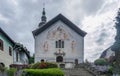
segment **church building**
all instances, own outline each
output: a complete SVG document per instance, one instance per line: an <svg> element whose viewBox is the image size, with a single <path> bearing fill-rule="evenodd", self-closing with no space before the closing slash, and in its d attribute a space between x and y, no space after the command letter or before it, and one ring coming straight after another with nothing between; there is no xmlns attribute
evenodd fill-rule
<svg viewBox="0 0 120 76"><path fill-rule="evenodd" d="M41 22L39 24L37 29L32 32L35 40L35 62L40 62L42 60L49 62L61 62L59 63L66 62L70 62L74 63L76 60L78 63L82 63L84 60L84 38L86 34L86 32L85 32L78 27L73 23L61 14L58 15L49 21L47 23L47 16L46 18L45 8L43 8L42 16L41 18Z"/></svg>

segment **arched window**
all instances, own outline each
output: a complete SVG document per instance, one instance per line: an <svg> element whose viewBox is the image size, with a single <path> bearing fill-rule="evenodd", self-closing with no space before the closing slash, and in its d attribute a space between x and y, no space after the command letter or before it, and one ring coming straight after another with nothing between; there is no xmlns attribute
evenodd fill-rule
<svg viewBox="0 0 120 76"><path fill-rule="evenodd" d="M60 42L62 43L62 48L64 48L64 41Z"/></svg>
<svg viewBox="0 0 120 76"><path fill-rule="evenodd" d="M59 48L61 48L61 40L57 41L59 42Z"/></svg>
<svg viewBox="0 0 120 76"><path fill-rule="evenodd" d="M58 56L57 58L56 56L56 62L63 62L63 57L62 56Z"/></svg>
<svg viewBox="0 0 120 76"><path fill-rule="evenodd" d="M63 40L59 40L55 42L56 46L56 48L64 48L64 41Z"/></svg>
<svg viewBox="0 0 120 76"><path fill-rule="evenodd" d="M3 42L0 38L0 50L2 50L2 52L4 48L3 47Z"/></svg>
<svg viewBox="0 0 120 76"><path fill-rule="evenodd" d="M58 41L56 41L56 48L58 48Z"/></svg>
<svg viewBox="0 0 120 76"><path fill-rule="evenodd" d="M41 62L44 62L44 59L41 59Z"/></svg>

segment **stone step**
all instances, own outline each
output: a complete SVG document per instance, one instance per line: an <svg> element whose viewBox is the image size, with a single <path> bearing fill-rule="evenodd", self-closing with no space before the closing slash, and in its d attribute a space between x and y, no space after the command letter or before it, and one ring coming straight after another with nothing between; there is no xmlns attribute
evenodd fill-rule
<svg viewBox="0 0 120 76"><path fill-rule="evenodd" d="M65 75L66 76L95 76L93 75L87 71L83 68L75 68L73 69L62 69Z"/></svg>

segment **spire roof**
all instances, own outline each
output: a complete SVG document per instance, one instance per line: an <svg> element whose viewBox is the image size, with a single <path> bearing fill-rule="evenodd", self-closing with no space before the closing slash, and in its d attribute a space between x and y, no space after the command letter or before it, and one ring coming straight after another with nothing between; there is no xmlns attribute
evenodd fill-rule
<svg viewBox="0 0 120 76"><path fill-rule="evenodd" d="M40 27L46 23L47 19L45 9L45 7L43 7L42 15L41 20L40 24L39 22L39 27Z"/></svg>
<svg viewBox="0 0 120 76"><path fill-rule="evenodd" d="M46 22L46 18L45 13L46 15L45 10L45 8L43 8L42 17L41 18L41 22Z"/></svg>
<svg viewBox="0 0 120 76"><path fill-rule="evenodd" d="M43 15L47 14L45 12L45 8L43 8L42 16Z"/></svg>
<svg viewBox="0 0 120 76"><path fill-rule="evenodd" d="M55 26L53 24L58 21L60 20L61 21L66 24L66 25L72 29L76 32L83 37L87 34L87 33L82 30L69 20L61 14L58 15L54 18L43 25L41 26L37 29L32 32L34 37L41 33L49 27L51 26Z"/></svg>

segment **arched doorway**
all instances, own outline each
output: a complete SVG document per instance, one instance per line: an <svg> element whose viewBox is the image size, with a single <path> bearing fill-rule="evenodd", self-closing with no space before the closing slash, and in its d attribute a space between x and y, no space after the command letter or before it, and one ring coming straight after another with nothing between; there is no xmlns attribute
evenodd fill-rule
<svg viewBox="0 0 120 76"><path fill-rule="evenodd" d="M57 56L56 61L57 62L63 62L63 57L61 56Z"/></svg>
<svg viewBox="0 0 120 76"><path fill-rule="evenodd" d="M41 59L41 62L44 62L44 59Z"/></svg>
<svg viewBox="0 0 120 76"><path fill-rule="evenodd" d="M75 59L75 63L77 66L78 62L78 59Z"/></svg>

